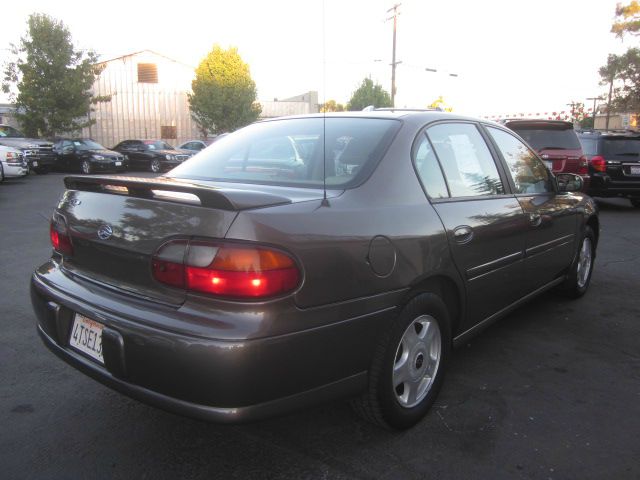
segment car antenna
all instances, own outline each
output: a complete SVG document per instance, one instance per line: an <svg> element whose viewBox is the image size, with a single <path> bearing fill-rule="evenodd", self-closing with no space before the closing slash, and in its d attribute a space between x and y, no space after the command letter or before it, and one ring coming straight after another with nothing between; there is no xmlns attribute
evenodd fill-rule
<svg viewBox="0 0 640 480"><path fill-rule="evenodd" d="M326 9L325 0L323 0L322 7L322 38L323 72L323 100L324 100L322 109L323 111L323 133L322 137L323 145L323 155L322 159L323 167L323 199L320 205L328 208L329 204L327 196L326 179L326 36L325 23Z"/></svg>

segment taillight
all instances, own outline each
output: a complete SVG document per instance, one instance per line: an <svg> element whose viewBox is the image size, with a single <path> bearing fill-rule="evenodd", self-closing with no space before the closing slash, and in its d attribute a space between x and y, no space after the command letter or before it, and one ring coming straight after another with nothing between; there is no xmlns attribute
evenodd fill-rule
<svg viewBox="0 0 640 480"><path fill-rule="evenodd" d="M595 171L600 172L606 172L606 162L603 156L593 156L590 161L591 166Z"/></svg>
<svg viewBox="0 0 640 480"><path fill-rule="evenodd" d="M293 291L300 283L300 273L296 263L290 256L281 251L262 246L201 241L175 240L162 245L152 259L152 269L154 277L157 281L172 286L216 296L234 298L259 299L277 296Z"/></svg>
<svg viewBox="0 0 640 480"><path fill-rule="evenodd" d="M578 168L578 172L577 170L578 175L584 175L582 176L588 175L588 162L587 157L583 155L579 159Z"/></svg>
<svg viewBox="0 0 640 480"><path fill-rule="evenodd" d="M50 224L50 239L53 247L57 252L68 255L73 255L73 248L69 234L68 228L64 219L62 216L54 214Z"/></svg>

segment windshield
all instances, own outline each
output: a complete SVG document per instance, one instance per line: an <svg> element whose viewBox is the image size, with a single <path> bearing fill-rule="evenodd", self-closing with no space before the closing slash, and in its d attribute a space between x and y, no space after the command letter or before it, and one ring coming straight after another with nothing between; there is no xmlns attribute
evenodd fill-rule
<svg viewBox="0 0 640 480"><path fill-rule="evenodd" d="M622 137L603 138L603 156L608 159L617 159L622 160L627 159L634 160L638 158L640 151L640 137L634 138Z"/></svg>
<svg viewBox="0 0 640 480"><path fill-rule="evenodd" d="M1 126L0 127L0 137L9 138L24 138L24 135L16 129L12 127L4 125L3 125Z"/></svg>
<svg viewBox="0 0 640 480"><path fill-rule="evenodd" d="M75 140L72 142L77 150L105 150L105 147L92 140L88 139L84 139L80 140Z"/></svg>
<svg viewBox="0 0 640 480"><path fill-rule="evenodd" d="M532 147L536 150L552 149L573 150L581 150L580 143L573 128L560 128L556 127L542 128L520 128L516 126L509 127L515 131Z"/></svg>
<svg viewBox="0 0 640 480"><path fill-rule="evenodd" d="M356 184L373 170L389 145L400 124L398 120L362 118L308 118L279 120L254 124L227 136L169 172L167 176L178 178L309 187L322 187L324 177L328 188L348 188Z"/></svg>
<svg viewBox="0 0 640 480"><path fill-rule="evenodd" d="M173 150L174 148L169 144L165 142L159 141L144 141L144 143L150 151L151 150Z"/></svg>

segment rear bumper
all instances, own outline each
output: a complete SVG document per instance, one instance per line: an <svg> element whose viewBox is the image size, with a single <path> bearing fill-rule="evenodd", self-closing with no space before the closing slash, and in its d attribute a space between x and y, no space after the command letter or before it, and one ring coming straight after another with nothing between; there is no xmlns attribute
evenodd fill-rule
<svg viewBox="0 0 640 480"><path fill-rule="evenodd" d="M619 196L628 197L640 197L640 180L635 180L631 179L622 181L613 179L608 175L593 175L587 192L589 195L597 197L615 197Z"/></svg>
<svg viewBox="0 0 640 480"><path fill-rule="evenodd" d="M28 167L22 165L16 166L18 165L11 165L3 162L2 166L5 177L9 178L16 177L20 177L24 176L28 174Z"/></svg>
<svg viewBox="0 0 640 480"><path fill-rule="evenodd" d="M66 362L96 380L128 396L169 411L184 415L217 422L234 423L254 420L287 412L331 399L358 394L366 387L367 373L379 331L392 318L393 306L352 318L338 319L327 317L327 325L291 333L262 338L230 340L222 340L202 333L195 335L188 330L164 329L144 324L129 316L131 304L120 311L113 310L113 298L107 299L102 306L95 304L96 294L109 295L94 285L88 292L81 284L72 292L60 290L44 276L37 272L32 276L31 289L32 303L38 319L38 332L47 347ZM68 341L75 311L104 323L103 338L104 366L71 348ZM165 315L174 325L180 309L165 306L147 305L147 310L155 315ZM326 310L336 315L340 308ZM300 323L304 322L304 312L300 311Z"/></svg>

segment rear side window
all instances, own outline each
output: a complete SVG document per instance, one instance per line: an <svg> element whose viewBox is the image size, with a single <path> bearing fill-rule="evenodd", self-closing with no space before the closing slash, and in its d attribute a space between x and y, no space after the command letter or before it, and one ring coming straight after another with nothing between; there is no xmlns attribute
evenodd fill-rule
<svg viewBox="0 0 640 480"><path fill-rule="evenodd" d="M510 125L510 128L518 133L530 146L539 151L547 149L576 150L581 149L581 145L573 128L567 128L563 125L555 126L547 126L533 127L529 126L525 127L520 127L516 125Z"/></svg>
<svg viewBox="0 0 640 480"><path fill-rule="evenodd" d="M542 162L527 146L514 136L504 131L492 127L488 127L489 132L494 139L507 164L511 176L514 182L516 193L542 193L554 191L549 172Z"/></svg>
<svg viewBox="0 0 640 480"><path fill-rule="evenodd" d="M426 191L430 198L449 198L447 186L434 151L425 135L421 135L421 138L415 152L414 164L419 177Z"/></svg>
<svg viewBox="0 0 640 480"><path fill-rule="evenodd" d="M427 134L432 144L445 176L452 197L459 197L504 194L504 188L492 156L484 140L475 125L460 123L453 123L449 124L439 124L429 128Z"/></svg>
<svg viewBox="0 0 640 480"><path fill-rule="evenodd" d="M390 144L401 123L394 119L317 117L311 118L286 119L256 123L222 138L200 153L171 171L168 176L178 178L294 186L318 188L322 187L324 178L328 188L349 188L358 184L371 173Z"/></svg>
<svg viewBox="0 0 640 480"><path fill-rule="evenodd" d="M583 149L583 152L587 155L597 155L598 140L595 138L588 138L580 137L579 140Z"/></svg>

